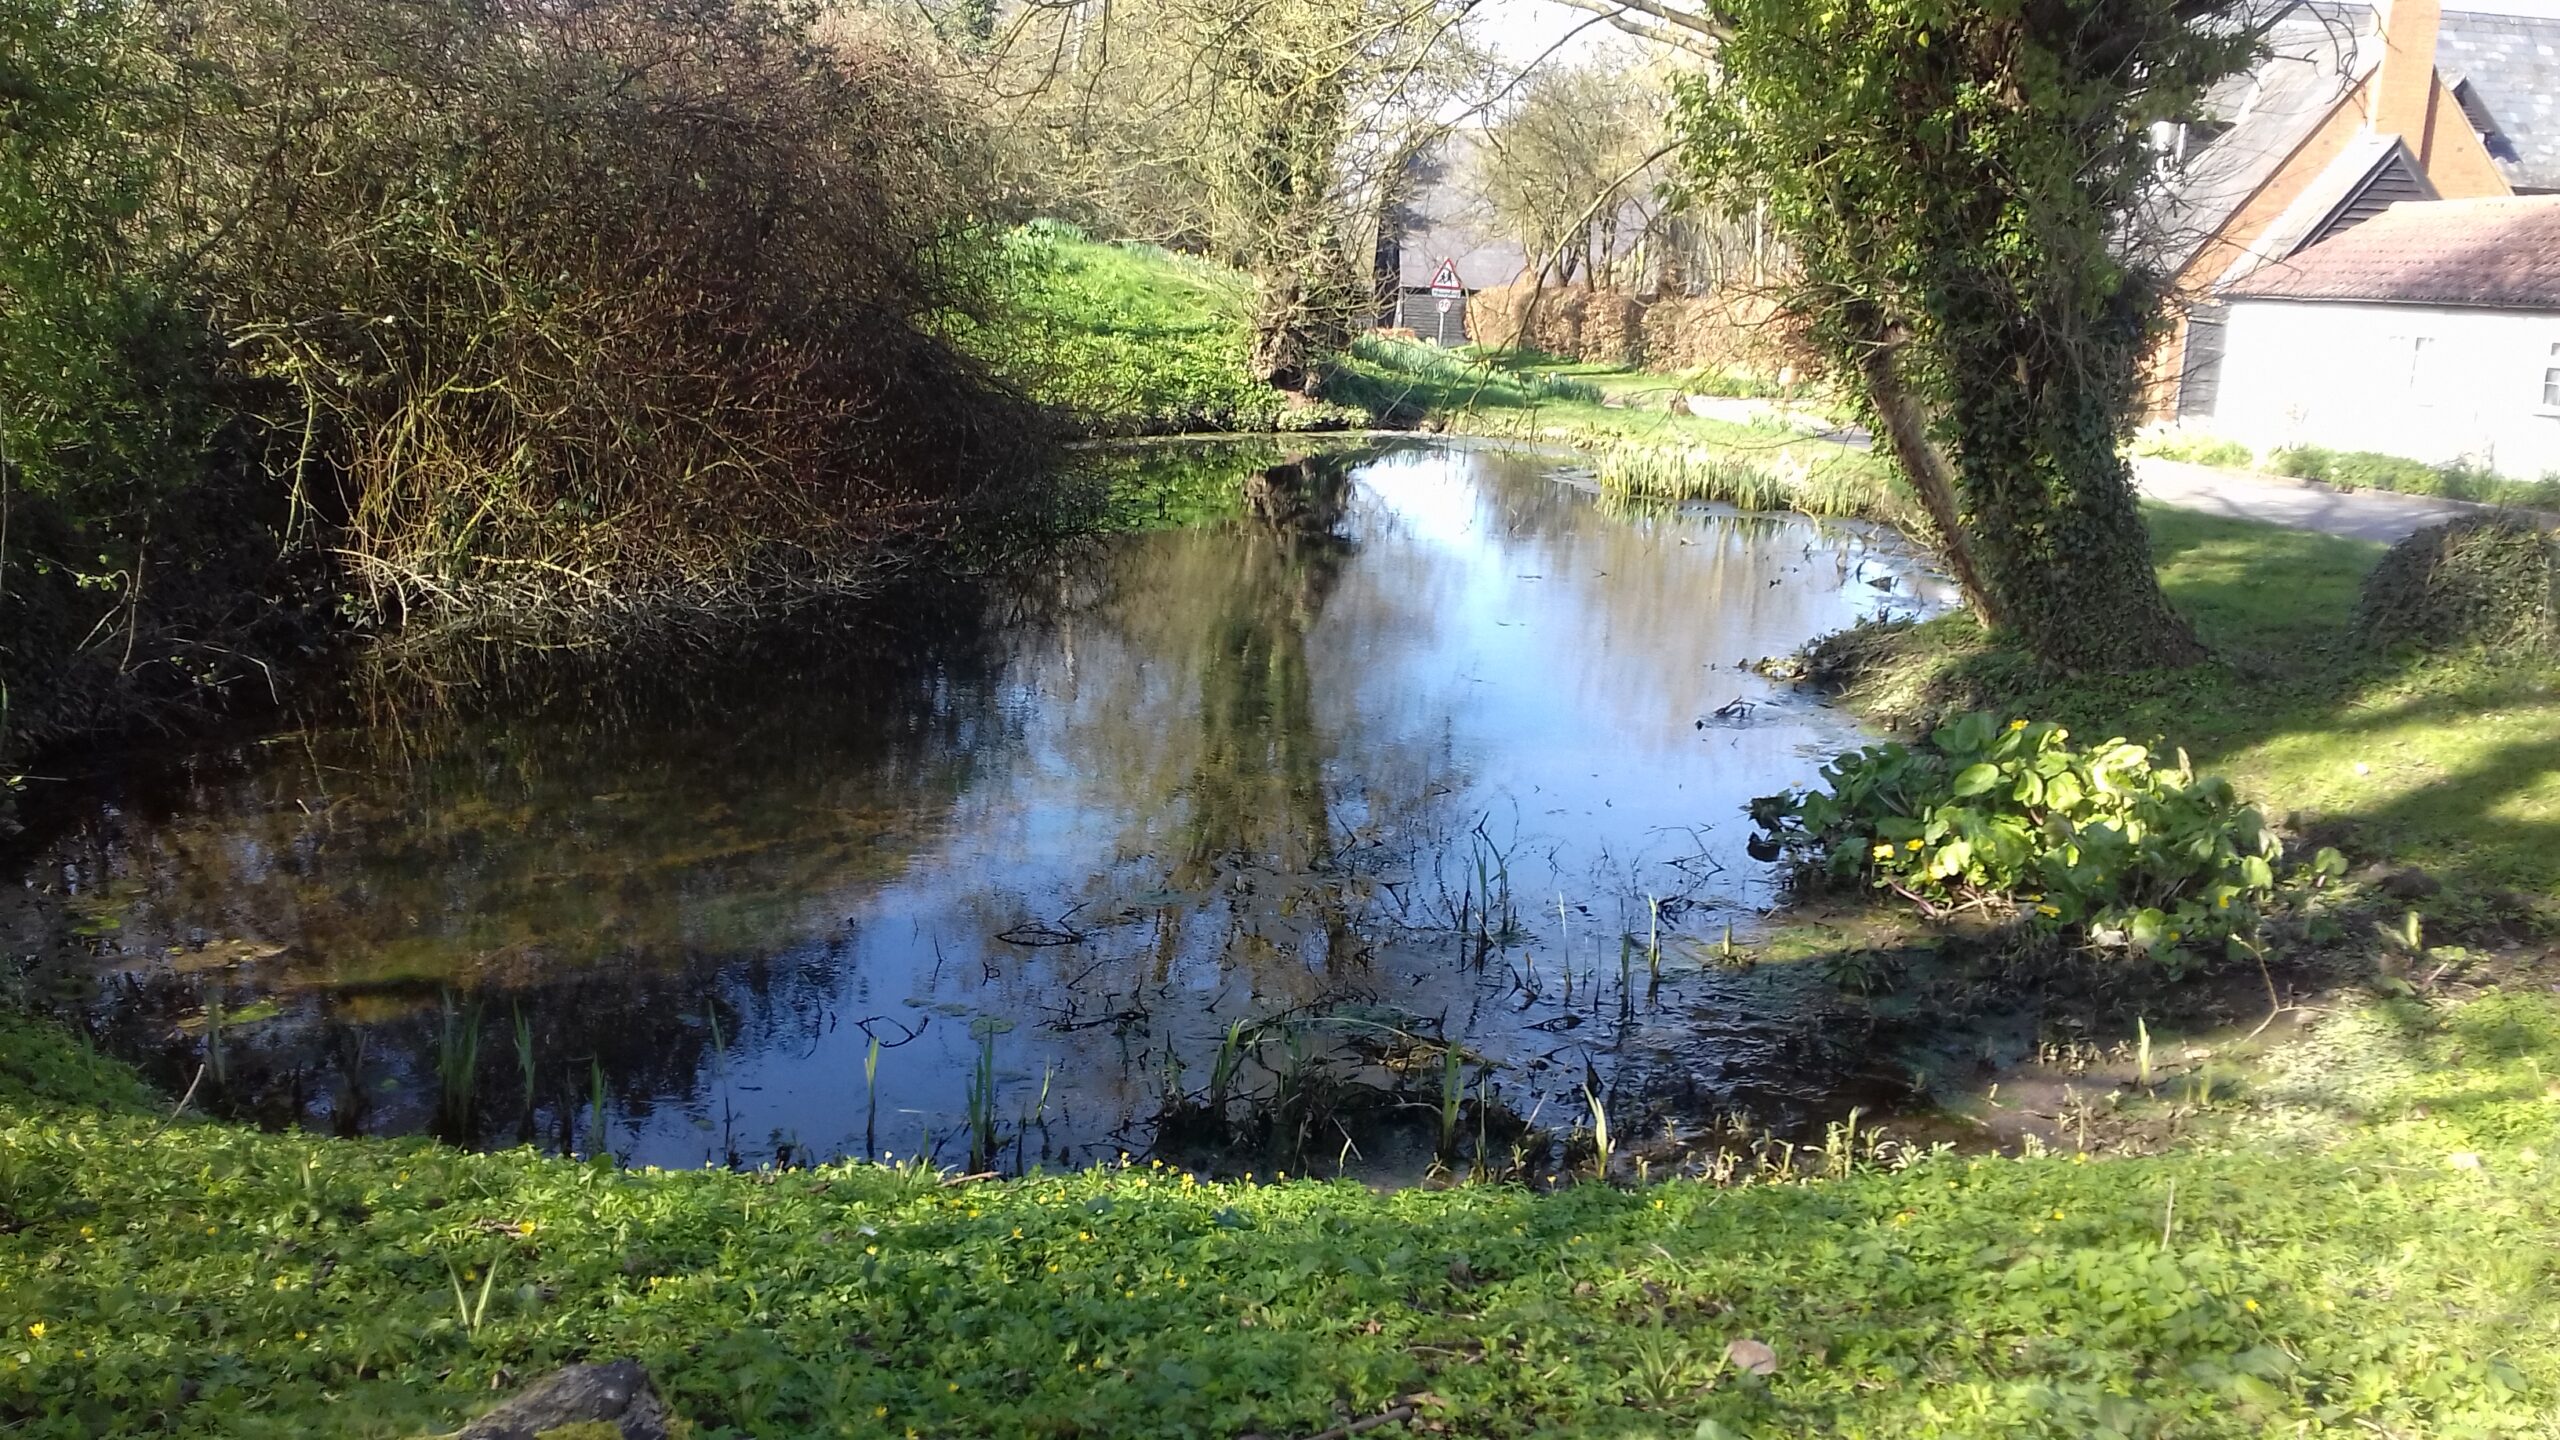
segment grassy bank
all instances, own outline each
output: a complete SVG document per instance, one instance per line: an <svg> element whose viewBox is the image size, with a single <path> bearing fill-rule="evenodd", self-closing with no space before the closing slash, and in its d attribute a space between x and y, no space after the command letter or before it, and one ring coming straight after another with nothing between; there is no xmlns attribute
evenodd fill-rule
<svg viewBox="0 0 2560 1440"><path fill-rule="evenodd" d="M2408 1004L2343 1012L2248 1100L2164 1071L2128 1105L2185 1108L2214 1138L2156 1159L1954 1159L1807 1183L1373 1192L1353 1184L1210 1184L1147 1167L979 1185L868 1165L775 1175L627 1173L534 1156L276 1135L165 1117L166 1101L46 1030L0 1021L0 1416L16 1433L405 1434L452 1426L502 1388L579 1357L639 1356L694 1423L712 1433L867 1436L1304 1434L1403 1405L1452 1433L1677 1436L2521 1435L2545 1420L2560 1379L2551 1075L2560 1067L2560 1007L2549 996L2491 995L2459 1009ZM1760 1378L1726 1363L1731 1342L1767 1344L1776 1369Z"/></svg>
<svg viewBox="0 0 2560 1440"><path fill-rule="evenodd" d="M1883 461L1776 422L1749 424L1673 412L1668 403L1684 382L1628 369L1525 358L1496 358L1364 335L1332 364L1316 406L1283 395L1247 377L1251 291L1248 278L1216 262L1145 246L1095 243L1069 227L1041 221L1010 237L1010 322L976 336L975 347L1039 399L1099 436L1362 427L1422 427L1472 435L1567 445L1589 453L1603 489L1622 496L1655 501L1710 500L1746 508L1865 518L1908 527L1919 518L1905 488Z"/></svg>
<svg viewBox="0 0 2560 1440"><path fill-rule="evenodd" d="M1297 402L1248 376L1251 281L1227 266L1150 246L1097 243L1065 225L1039 221L1006 239L1007 279L1003 322L973 337L972 346L1042 403L1069 415L1087 432L1107 436L1335 428L1368 421L1361 412Z"/></svg>
<svg viewBox="0 0 2560 1440"><path fill-rule="evenodd" d="M1676 379L1610 366L1493 360L1368 336L1343 358L1326 393L1342 401L1403 423L1425 423L1457 433L1567 445L1590 453L1599 482L1609 493L1648 501L1716 501L1744 508L1870 519L1901 526L1918 524L1917 505L1887 462L1778 422L1740 423L1672 411L1668 402L1682 387Z"/></svg>
<svg viewBox="0 0 2560 1440"><path fill-rule="evenodd" d="M2471 898L2502 887L2560 899L2560 666L2540 658L2469 653L2429 657L2371 655L2356 646L2349 625L2360 581L2382 552L2372 544L2153 507L2147 513L2164 587L2218 656L2208 666L2101 680L2042 676L2022 654L1991 644L1969 617L1957 615L1844 643L1848 704L1872 721L1891 724L1950 710L1992 708L2061 720L2085 733L2159 737L2186 748L2201 767L2222 772L2274 814L2357 852L2425 866Z"/></svg>

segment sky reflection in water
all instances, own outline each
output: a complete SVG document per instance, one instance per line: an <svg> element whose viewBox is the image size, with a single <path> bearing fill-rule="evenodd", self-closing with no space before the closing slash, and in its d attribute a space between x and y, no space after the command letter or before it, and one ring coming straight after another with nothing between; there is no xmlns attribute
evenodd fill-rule
<svg viewBox="0 0 2560 1440"><path fill-rule="evenodd" d="M1677 937L1715 937L1768 901L1769 872L1743 855L1745 800L1811 778L1822 756L1858 739L1847 723L1736 668L1878 611L1934 608L1941 588L1896 540L1862 528L1733 515L1611 516L1551 458L1412 443L1248 485L1245 512L1212 524L1083 546L992 592L894 617L891 637L781 660L758 655L490 700L470 714L302 731L193 761L173 783L143 778L53 845L15 921L24 948L92 949L80 1001L109 1043L181 1085L218 1047L230 1106L270 1121L584 1148L600 1073L613 1149L639 1164L877 1148L960 1160L970 1076L990 1035L1004 1131L1038 1109L1025 1157L1143 1152L1168 1092L1200 1093L1229 1024L1333 1012L1351 1022L1273 1030L1239 1088L1270 1084L1292 1032L1311 1054L1369 1062L1392 1029L1459 1035L1517 1100L1575 1093L1587 1071L1701 1105L1822 1103L1821 993L1798 977L1722 973L1675 939L1659 994L1620 991L1621 935L1646 936L1648 896L1672 898ZM1478 876L1506 877L1517 933L1487 953L1454 934L1458 915L1481 916ZM863 1069L872 1036L883 1042L874 1108ZM438 1068L472 1075L462 1116ZM1759 706L1746 722L1708 718L1735 699ZM518 1039L535 1061L528 1107Z"/></svg>

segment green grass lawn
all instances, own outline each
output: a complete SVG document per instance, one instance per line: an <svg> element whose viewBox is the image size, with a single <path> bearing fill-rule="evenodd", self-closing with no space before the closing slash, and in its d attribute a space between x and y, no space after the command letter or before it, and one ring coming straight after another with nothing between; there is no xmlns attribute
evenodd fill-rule
<svg viewBox="0 0 2560 1440"><path fill-rule="evenodd" d="M2560 1192L2551 1157L2560 1128L2560 1005L2549 995L2492 995L2460 1008L2405 1003L2347 1010L2245 1102L2164 1073L2137 1106L2203 1105L2204 1142L2154 1159L1939 1158L1808 1182L1373 1191L1353 1183L1204 1183L1150 1166L956 1186L925 1172L859 1165L777 1175L616 1171L522 1152L475 1156L419 1142L339 1141L163 1117L168 1103L44 1029L0 1020L0 1420L12 1434L407 1435L453 1426L504 1388L576 1359L638 1356L701 1433L776 1436L1302 1436L1406 1403L1439 1434L1663 1437L2511 1436L2538 1433L2560 1388ZM1775 1353L1765 1378L1726 1362L1737 1340Z"/></svg>
<svg viewBox="0 0 2560 1440"><path fill-rule="evenodd" d="M1365 415L1296 405L1246 374L1251 290L1245 277L1222 265L1149 246L1093 243L1070 227L1044 222L1018 230L1005 241L1009 273L1001 323L970 338L978 351L1043 402L1070 414L1094 434L1119 435L1271 430L1355 423Z"/></svg>
<svg viewBox="0 0 2560 1440"><path fill-rule="evenodd" d="M1990 707L2064 721L2091 740L2114 734L2184 746L2201 767L2227 774L2274 818L2320 819L2347 839L2349 851L2422 865L2467 893L2504 887L2560 898L2560 663L2528 655L2377 656L2359 650L2349 629L2359 583L2383 552L2378 545L2151 506L2146 510L2164 587L2218 656L2207 666L2103 680L2042 677L2022 655L1991 645L1968 616L1948 616L1888 638L1847 693L1852 707L1883 723L1956 709Z"/></svg>

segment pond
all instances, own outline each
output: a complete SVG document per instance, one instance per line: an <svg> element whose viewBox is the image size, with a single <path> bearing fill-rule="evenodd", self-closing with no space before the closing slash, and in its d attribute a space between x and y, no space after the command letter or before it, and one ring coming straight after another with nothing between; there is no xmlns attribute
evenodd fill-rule
<svg viewBox="0 0 2560 1440"><path fill-rule="evenodd" d="M989 1171L1137 1154L1410 1171L1461 1131L1472 1148L1588 1121L1592 1099L1673 1129L1741 1112L1783 1133L1893 1089L1823 974L1749 959L1774 876L1746 853L1748 799L1812 779L1823 757L1861 738L1845 719L1743 668L1867 616L1938 608L1944 586L1898 538L1867 527L1709 510L1615 513L1567 458L1421 441L1152 452L1125 503L1159 526L1065 546L993 579L902 593L817 636L511 668L476 685L363 690L331 719L119 771L46 840L0 924L57 1007L200 1105L281 1125L542 1147L672 1167L894 1154Z"/></svg>

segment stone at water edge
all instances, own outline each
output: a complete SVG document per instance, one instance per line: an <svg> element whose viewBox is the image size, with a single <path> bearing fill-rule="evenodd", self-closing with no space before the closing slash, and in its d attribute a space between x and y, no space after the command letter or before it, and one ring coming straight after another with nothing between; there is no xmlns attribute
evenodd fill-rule
<svg viewBox="0 0 2560 1440"><path fill-rule="evenodd" d="M689 1428L672 1414L657 1394L646 1370L634 1359L607 1363L574 1365L558 1371L466 1425L452 1440L536 1440L566 1429L579 1440L601 1440L608 1434L624 1440L682 1440Z"/></svg>

